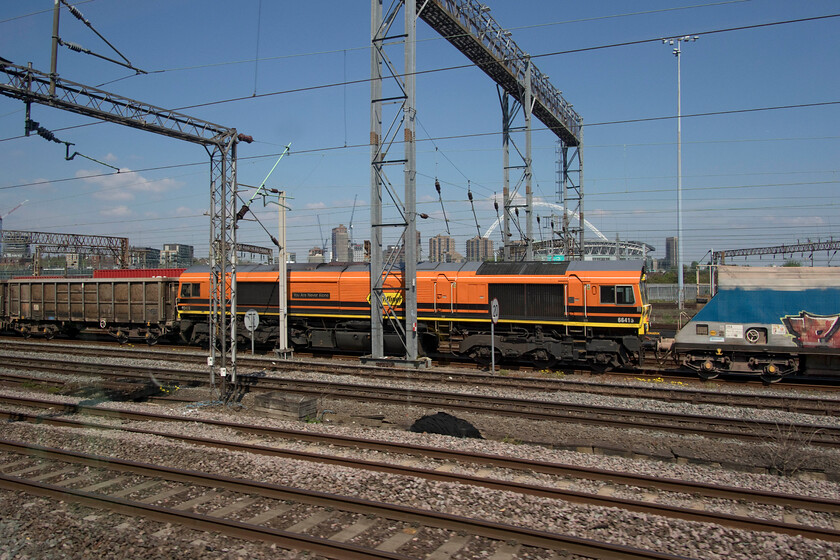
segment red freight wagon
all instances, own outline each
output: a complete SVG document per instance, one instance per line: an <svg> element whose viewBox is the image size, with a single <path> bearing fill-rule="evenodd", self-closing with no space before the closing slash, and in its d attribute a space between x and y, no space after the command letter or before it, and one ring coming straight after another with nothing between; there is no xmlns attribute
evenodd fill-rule
<svg viewBox="0 0 840 560"><path fill-rule="evenodd" d="M178 278L186 268L145 268L143 269L105 269L95 270L92 278L156 278L160 277L167 278Z"/></svg>

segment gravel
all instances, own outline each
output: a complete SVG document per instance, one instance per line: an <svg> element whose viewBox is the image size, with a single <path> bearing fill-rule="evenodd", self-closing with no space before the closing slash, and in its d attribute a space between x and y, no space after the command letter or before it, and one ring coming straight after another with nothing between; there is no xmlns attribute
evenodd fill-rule
<svg viewBox="0 0 840 560"><path fill-rule="evenodd" d="M64 429L18 423L8 425L3 437L173 466L223 473L315 490L323 490L503 522L699 558L840 558L840 544L767 533L758 533L531 496L307 462L196 447L156 437L91 429ZM734 441L717 442L665 433L627 431L507 418L454 413L475 424L488 440L468 440L404 431L416 418L433 411L417 407L386 406L321 399L318 408L337 411L323 423L309 424L266 418L253 412L249 395L242 410L219 406L152 405L137 403L104 403L100 406L138 410L164 411L198 419L206 418L474 451L641 474L820 497L840 497L840 484L815 478L813 470L832 478L840 465L837 451L811 448L799 440L790 444L789 461L806 459L796 467L810 476L794 477L742 471L747 468L763 469L784 451L782 438L757 445ZM138 557L290 558L295 556L267 546L127 517L3 490L0 494L0 560L23 558L80 558L86 548L94 552L83 557L133 558ZM617 497L640 499L646 495L657 502L696 508L698 497L494 468L488 476L590 492L608 492ZM839 527L838 516L767 506L747 506L724 500L704 499L701 507L721 512L800 522L831 528ZM541 395L546 400L698 413L721 414L718 407L607 397L577 393ZM262 445L440 468L443 461L307 443L259 438ZM129 422L125 424L225 440L254 441L254 436L194 423L178 425ZM782 424L815 418L781 411L734 409L726 416L767 419ZM382 414L387 422L380 429L352 423L352 416ZM479 557L495 544L473 541L461 551L463 558ZM632 450L643 458L578 452L574 448ZM402 550L420 554L423 540L441 542L448 536L427 534ZM447 465L452 472L475 473L482 467ZM536 398L534 392L505 390L499 394ZM521 549L518 557L540 557L540 551ZM191 390L196 402L208 399L206 391ZM29 391L2 389L3 394L33 395ZM301 372L301 378L321 379L329 376ZM90 418L91 423L119 424L113 420ZM78 398L54 396L60 402L80 402ZM387 382L395 387L408 385L403 382ZM149 361L149 367L167 365ZM328 420L341 417L344 424ZM342 383L353 380L341 375Z"/></svg>

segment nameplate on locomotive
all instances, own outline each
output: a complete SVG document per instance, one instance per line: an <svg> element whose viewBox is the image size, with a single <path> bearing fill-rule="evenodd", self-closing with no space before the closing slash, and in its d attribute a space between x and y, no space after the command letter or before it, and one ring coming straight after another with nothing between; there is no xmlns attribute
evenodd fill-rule
<svg viewBox="0 0 840 560"><path fill-rule="evenodd" d="M292 297L296 299L330 299L330 294L322 292L293 292Z"/></svg>

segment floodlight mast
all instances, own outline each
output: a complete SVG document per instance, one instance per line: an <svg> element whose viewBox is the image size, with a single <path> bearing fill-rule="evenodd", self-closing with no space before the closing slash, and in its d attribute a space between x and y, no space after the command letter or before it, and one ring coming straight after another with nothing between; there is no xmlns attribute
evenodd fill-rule
<svg viewBox="0 0 840 560"><path fill-rule="evenodd" d="M685 42L695 42L700 36L685 35L677 37L662 39L663 44L667 44L674 47L673 52L677 60L677 252L678 292L677 301L678 309L683 309L685 300L683 264L684 260L683 249L682 197L682 168L681 143L681 44Z"/></svg>

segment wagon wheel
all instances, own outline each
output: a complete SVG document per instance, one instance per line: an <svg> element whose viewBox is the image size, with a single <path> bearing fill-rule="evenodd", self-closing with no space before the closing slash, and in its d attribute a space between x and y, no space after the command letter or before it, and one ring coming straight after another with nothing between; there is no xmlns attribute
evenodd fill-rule
<svg viewBox="0 0 840 560"><path fill-rule="evenodd" d="M31 338L31 331L27 328L20 330L22 336L24 339L28 339Z"/></svg>
<svg viewBox="0 0 840 560"><path fill-rule="evenodd" d="M720 373L718 370L707 370L701 369L697 371L699 379L706 381L717 378Z"/></svg>
<svg viewBox="0 0 840 560"><path fill-rule="evenodd" d="M47 328L44 333L44 338L47 340L52 340L55 336L57 331Z"/></svg>
<svg viewBox="0 0 840 560"><path fill-rule="evenodd" d="M128 341L128 335L121 331L117 333L116 337L119 344L123 345L127 343Z"/></svg>
<svg viewBox="0 0 840 560"><path fill-rule="evenodd" d="M157 344L159 339L158 335L151 333L147 333L145 337L145 340L148 346L153 346Z"/></svg>
<svg viewBox="0 0 840 560"><path fill-rule="evenodd" d="M776 366L772 364L768 364L764 369L760 377L765 384L769 384L776 383L781 380L784 376L780 373L780 369Z"/></svg>
<svg viewBox="0 0 840 560"><path fill-rule="evenodd" d="M703 359L702 363L699 363L699 367L697 367L698 363L688 356L683 364L690 367L690 369L695 369L699 378L705 381L717 378L720 374L720 370L715 365L711 359ZM688 365L693 362L691 366Z"/></svg>

